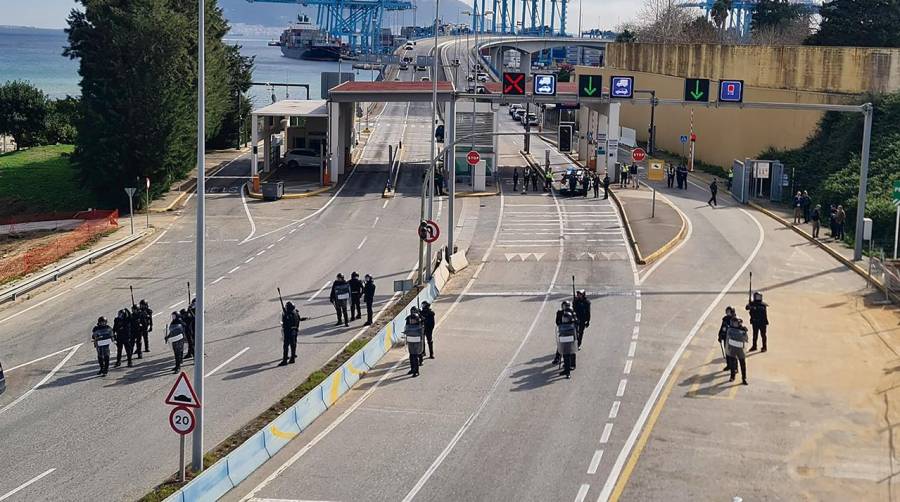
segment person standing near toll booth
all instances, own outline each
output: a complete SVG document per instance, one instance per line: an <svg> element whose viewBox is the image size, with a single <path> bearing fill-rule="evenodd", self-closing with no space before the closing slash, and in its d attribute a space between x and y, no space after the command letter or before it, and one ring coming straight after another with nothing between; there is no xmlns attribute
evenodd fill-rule
<svg viewBox="0 0 900 502"><path fill-rule="evenodd" d="M522 190L523 194L527 193L528 187L529 182L532 175L532 171L530 167L525 167L524 170Z"/></svg>
<svg viewBox="0 0 900 502"><path fill-rule="evenodd" d="M426 301L422 302L421 316L423 320L423 324L425 340L427 344L428 358L430 359L434 359L433 343L433 334L435 326L435 312L430 308L431 304Z"/></svg>
<svg viewBox="0 0 900 502"><path fill-rule="evenodd" d="M582 343L585 328L589 327L591 316L591 301L587 298L585 289L577 292L576 297L573 303L574 310L577 317L577 322L576 326L577 330L577 347L579 351Z"/></svg>
<svg viewBox="0 0 900 502"><path fill-rule="evenodd" d="M513 192L517 191L517 187L519 178L519 174L517 166L515 169L514 167L513 178Z"/></svg>
<svg viewBox="0 0 900 502"><path fill-rule="evenodd" d="M753 341L750 352L757 350L757 341L758 335L761 335L762 343L761 352L767 352L767 327L769 323L767 316L767 309L768 305L763 301L763 296L761 292L757 291L753 295L752 301L746 305L746 309L749 313L750 317L750 322L753 329Z"/></svg>
<svg viewBox="0 0 900 502"><path fill-rule="evenodd" d="M667 188L673 188L675 175L675 170L674 165L666 163L666 168Z"/></svg>
<svg viewBox="0 0 900 502"><path fill-rule="evenodd" d="M607 200L609 197L609 189L611 182L608 171L604 177L603 181L604 195L604 200Z"/></svg>

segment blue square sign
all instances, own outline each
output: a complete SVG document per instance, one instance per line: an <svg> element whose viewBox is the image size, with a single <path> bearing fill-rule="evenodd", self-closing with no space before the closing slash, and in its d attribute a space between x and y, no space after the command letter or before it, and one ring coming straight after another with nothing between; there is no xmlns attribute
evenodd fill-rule
<svg viewBox="0 0 900 502"><path fill-rule="evenodd" d="M610 94L610 98L629 99L633 98L634 88L634 77L630 76L611 76Z"/></svg>
<svg viewBox="0 0 900 502"><path fill-rule="evenodd" d="M724 102L741 103L743 100L743 80L723 80L720 83L719 102Z"/></svg>
<svg viewBox="0 0 900 502"><path fill-rule="evenodd" d="M537 96L555 96L557 91L557 79L555 74L535 74L533 80L533 93Z"/></svg>

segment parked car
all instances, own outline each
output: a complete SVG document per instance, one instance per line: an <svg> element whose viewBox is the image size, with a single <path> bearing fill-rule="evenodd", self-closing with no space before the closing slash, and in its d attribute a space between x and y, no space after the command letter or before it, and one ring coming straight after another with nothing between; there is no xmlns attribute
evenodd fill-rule
<svg viewBox="0 0 900 502"><path fill-rule="evenodd" d="M521 122L521 118L525 113L525 109L523 108L519 108L514 112L513 117L514 120Z"/></svg>
<svg viewBox="0 0 900 502"><path fill-rule="evenodd" d="M538 125L538 121L537 116L535 113L528 113L527 116L527 123L528 125L532 126L536 126ZM526 118L523 118L522 122L524 126L526 123ZM522 117L525 117L524 113Z"/></svg>
<svg viewBox="0 0 900 502"><path fill-rule="evenodd" d="M320 167L322 160L318 151L306 148L299 148L288 151L283 160L282 164L290 168L309 167Z"/></svg>
<svg viewBox="0 0 900 502"><path fill-rule="evenodd" d="M508 110L510 117L513 117L518 110L524 109L523 105L519 104L511 104Z"/></svg>

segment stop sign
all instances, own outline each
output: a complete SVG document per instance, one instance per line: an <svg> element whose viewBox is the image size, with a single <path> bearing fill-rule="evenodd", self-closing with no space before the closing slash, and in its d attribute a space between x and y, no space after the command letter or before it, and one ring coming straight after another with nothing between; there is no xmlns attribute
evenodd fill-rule
<svg viewBox="0 0 900 502"><path fill-rule="evenodd" d="M468 152L466 158L467 162L470 166L474 166L478 164L481 160L479 152L473 150Z"/></svg>
<svg viewBox="0 0 900 502"><path fill-rule="evenodd" d="M632 152L632 159L636 162L642 162L646 157L646 152L641 148L635 148Z"/></svg>

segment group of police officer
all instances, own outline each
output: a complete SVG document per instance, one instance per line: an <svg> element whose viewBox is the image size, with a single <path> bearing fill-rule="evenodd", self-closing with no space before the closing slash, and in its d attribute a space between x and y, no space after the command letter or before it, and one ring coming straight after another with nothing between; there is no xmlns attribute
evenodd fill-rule
<svg viewBox="0 0 900 502"><path fill-rule="evenodd" d="M421 303L421 308L413 306L405 320L404 332L409 353L409 363L410 369L407 375L418 378L420 366L423 366L427 347L428 359L434 359L433 336L435 325L435 314L429 302L425 301Z"/></svg>
<svg viewBox="0 0 900 502"><path fill-rule="evenodd" d="M727 366L722 371L730 371L730 381L735 381L739 365L742 379L742 385L748 385L746 365L746 355L744 348L749 341L748 330L743 324L743 320L737 316L736 311L732 306L728 306L725 311L725 315L722 319L718 337ZM758 291L753 293L751 301L745 307L749 314L753 332L752 345L748 351L752 352L757 350L757 344L760 334L762 341L761 352L767 352L767 330L769 322L767 314L768 304L764 302L762 293Z"/></svg>
<svg viewBox="0 0 900 502"><path fill-rule="evenodd" d="M552 364L559 365L562 361L563 368L559 375L570 379L571 371L576 370L576 355L582 345L585 329L590 326L591 314L591 303L586 294L586 290L578 290L573 302L563 301L560 309L556 313L557 341L557 350Z"/></svg>
<svg viewBox="0 0 900 502"><path fill-rule="evenodd" d="M348 282L342 273L338 273L335 280L332 284L330 295L330 301L336 310L337 320L335 327L343 324L346 328L351 320L361 319L361 301L365 302L367 313L367 321L363 324L367 326L372 324L374 295L376 287L372 275L366 274L363 281L359 279L359 274L355 271L351 274L351 278ZM348 302L350 310L348 314Z"/></svg>
<svg viewBox="0 0 900 502"><path fill-rule="evenodd" d="M107 376L109 369L111 344L116 344L116 360L115 367L121 367L123 352L126 356L127 367L133 367L133 358L142 359L143 352L150 352L149 343L149 333L153 331L153 312L146 300L142 299L138 304L118 310L112 328L105 317L98 317L97 324L93 327L91 337L97 353L99 367L98 376ZM195 304L192 299L188 308L173 312L163 341L172 345L175 359L174 374L180 370L183 359L194 357L194 328ZM184 354L184 345L186 341L188 346L187 355Z"/></svg>

